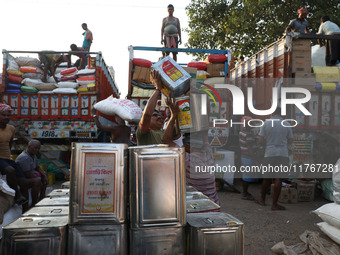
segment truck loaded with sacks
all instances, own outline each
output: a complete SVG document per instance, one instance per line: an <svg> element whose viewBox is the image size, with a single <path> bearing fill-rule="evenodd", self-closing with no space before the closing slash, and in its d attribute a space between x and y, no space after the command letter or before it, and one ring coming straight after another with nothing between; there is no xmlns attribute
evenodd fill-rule
<svg viewBox="0 0 340 255"><path fill-rule="evenodd" d="M325 57L326 48L316 44L316 39L331 40L335 37L328 35L300 34L290 33L240 63L230 70L229 83L239 88L244 96L244 114L263 121L270 117L270 113L264 111L281 106L283 119L289 120L293 127L294 139L294 150L291 161L296 164L334 164L340 156L340 89L339 85L340 79L340 70L338 66L326 66ZM259 115L257 110L263 111L263 115Z"/></svg>
<svg viewBox="0 0 340 255"><path fill-rule="evenodd" d="M66 144L81 139L97 139L99 131L96 126L93 117L91 113L91 109L95 103L111 96L115 98L119 98L119 92L114 79L114 70L106 64L101 52L88 54L87 61L87 68L78 71L76 67L67 68L67 62L61 63L56 70L56 74L57 82L52 76L48 78L46 82L42 81L43 75L42 66L37 54L45 52L39 52L9 51L3 50L3 63L2 82L0 86L0 101L11 106L13 110L12 117L13 124L18 123L31 138L42 139L44 143ZM101 114L101 117L110 121L111 117ZM54 52L60 54L68 54L68 52Z"/></svg>

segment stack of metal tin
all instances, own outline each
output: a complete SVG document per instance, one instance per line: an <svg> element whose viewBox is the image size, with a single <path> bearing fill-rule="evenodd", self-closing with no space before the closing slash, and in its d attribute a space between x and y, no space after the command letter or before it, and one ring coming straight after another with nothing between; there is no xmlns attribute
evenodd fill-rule
<svg viewBox="0 0 340 255"><path fill-rule="evenodd" d="M142 146L130 148L130 169L129 173L130 205L130 254L185 254L185 227L186 222L185 201L185 156L183 148L172 148L165 146L157 145L159 146Z"/></svg>
<svg viewBox="0 0 340 255"><path fill-rule="evenodd" d="M197 191L196 189L191 186L187 186L186 189L186 212L189 213L195 213L216 212L220 212L220 206L211 200L201 192Z"/></svg>
<svg viewBox="0 0 340 255"><path fill-rule="evenodd" d="M18 255L25 254L66 254L67 242L67 229L69 209L69 196L68 198L69 189L54 191L48 195L48 197L42 200L34 207L22 215L22 217L3 228L3 241L1 249L3 254L10 255L14 254Z"/></svg>
<svg viewBox="0 0 340 255"><path fill-rule="evenodd" d="M72 147L70 203L68 254L127 254L127 246L128 242L127 235L126 209L127 199L127 144L91 143L73 143Z"/></svg>

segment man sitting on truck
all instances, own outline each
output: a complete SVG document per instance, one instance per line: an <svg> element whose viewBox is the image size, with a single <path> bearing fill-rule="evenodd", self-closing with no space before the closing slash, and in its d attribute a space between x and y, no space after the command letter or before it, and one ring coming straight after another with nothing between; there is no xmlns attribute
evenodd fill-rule
<svg viewBox="0 0 340 255"><path fill-rule="evenodd" d="M326 40L326 62L327 66L335 66L337 61L340 60L340 40L332 40ZM330 21L330 17L328 16L323 16L321 19L321 24L318 31L318 34L333 35L338 35L340 39L340 29L338 25ZM320 46L321 48L323 45L323 43L321 39L317 39Z"/></svg>
<svg viewBox="0 0 340 255"><path fill-rule="evenodd" d="M171 112L171 116L165 131L162 130L163 125L164 121L164 117L162 113L156 110L156 105L163 86L159 72L152 70L151 75L152 81L156 88L152 95L149 99L144 111L136 132L137 140L137 145L167 144L171 146L176 146L173 142L173 134L174 126L179 110L177 103L173 103L171 99L167 97L167 104L169 107ZM174 138L178 140L178 137Z"/></svg>
<svg viewBox="0 0 340 255"><path fill-rule="evenodd" d="M307 9L302 7L298 11L298 18L291 20L285 31L286 33L289 32L297 32L302 34L306 33L307 35L308 31L308 22L306 19L308 12L308 10Z"/></svg>
<svg viewBox="0 0 340 255"><path fill-rule="evenodd" d="M75 51L80 52L86 52L86 50L82 47L77 47L77 45L75 44L71 44L70 46L71 50L68 56L68 69L71 65L71 55L75 55L79 57L79 59L75 62L74 66L77 67L78 70L85 69L88 55L85 53L71 53Z"/></svg>

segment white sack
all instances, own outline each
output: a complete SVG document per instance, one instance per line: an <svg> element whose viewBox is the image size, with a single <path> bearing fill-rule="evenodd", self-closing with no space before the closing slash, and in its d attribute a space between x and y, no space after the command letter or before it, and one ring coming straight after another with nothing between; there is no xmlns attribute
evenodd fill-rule
<svg viewBox="0 0 340 255"><path fill-rule="evenodd" d="M340 229L337 228L331 225L330 225L326 222L320 222L322 223L317 223L318 227L330 238L338 244L340 245Z"/></svg>
<svg viewBox="0 0 340 255"><path fill-rule="evenodd" d="M312 66L326 66L325 55L326 57L326 47L324 46L320 48L320 46L319 45L315 45L311 47L312 57Z"/></svg>
<svg viewBox="0 0 340 255"><path fill-rule="evenodd" d="M112 94L110 97L106 98L106 99L96 103L94 106L95 109L104 114L112 116L117 115L124 120L138 122L141 118L143 113L141 109L137 104L130 100L126 99L119 99L113 98Z"/></svg>
<svg viewBox="0 0 340 255"><path fill-rule="evenodd" d="M333 176L332 177L334 189L333 195L333 199L335 203L340 204L340 158L335 165L333 172Z"/></svg>
<svg viewBox="0 0 340 255"><path fill-rule="evenodd" d="M65 81L67 82L58 82L57 85L58 88L78 88L79 84L75 82Z"/></svg>
<svg viewBox="0 0 340 255"><path fill-rule="evenodd" d="M25 85L25 86L34 87L39 84L42 84L43 83L42 80L38 79L25 78L21 83Z"/></svg>
<svg viewBox="0 0 340 255"><path fill-rule="evenodd" d="M321 219L331 225L340 229L340 205L335 203L330 203L322 206L313 212L314 213L318 215Z"/></svg>
<svg viewBox="0 0 340 255"><path fill-rule="evenodd" d="M73 88L57 88L53 90L53 93L58 94L75 94L78 92Z"/></svg>

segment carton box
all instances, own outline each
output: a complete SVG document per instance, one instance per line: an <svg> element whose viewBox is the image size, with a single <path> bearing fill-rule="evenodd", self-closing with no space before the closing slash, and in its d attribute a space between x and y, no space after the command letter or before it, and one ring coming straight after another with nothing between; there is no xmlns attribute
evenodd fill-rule
<svg viewBox="0 0 340 255"><path fill-rule="evenodd" d="M149 84L151 83L150 76L151 69L146 67L136 66L134 67L133 78L131 78L135 81L144 83Z"/></svg>
<svg viewBox="0 0 340 255"><path fill-rule="evenodd" d="M297 190L297 197L298 201L314 201L316 183L311 181L300 181L298 180L294 182Z"/></svg>
<svg viewBox="0 0 340 255"><path fill-rule="evenodd" d="M292 58L292 72L295 73L311 73L311 58L306 58L302 56L294 56L296 57Z"/></svg>
<svg viewBox="0 0 340 255"><path fill-rule="evenodd" d="M311 41L308 39L299 39L297 40L293 40L292 45L292 47L294 51L297 50L302 50L306 51L309 50L310 52L311 48Z"/></svg>
<svg viewBox="0 0 340 255"><path fill-rule="evenodd" d="M278 201L280 203L297 203L298 201L297 194L298 194L296 189L294 188L296 187L290 187L282 186L281 188L281 192ZM271 194L273 197L274 189L274 184L271 184Z"/></svg>
<svg viewBox="0 0 340 255"><path fill-rule="evenodd" d="M220 77L225 75L225 64L223 63L208 63L207 66L207 72L209 73L210 77Z"/></svg>

